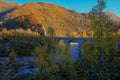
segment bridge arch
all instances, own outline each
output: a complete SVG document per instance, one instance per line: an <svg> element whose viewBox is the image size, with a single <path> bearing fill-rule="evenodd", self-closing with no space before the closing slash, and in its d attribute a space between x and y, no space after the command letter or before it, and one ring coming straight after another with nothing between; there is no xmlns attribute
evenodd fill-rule
<svg viewBox="0 0 120 80"><path fill-rule="evenodd" d="M77 40L73 39L72 39L68 41L68 44L73 43L79 43Z"/></svg>
<svg viewBox="0 0 120 80"><path fill-rule="evenodd" d="M62 46L62 48L65 48L66 49L66 51L69 51L72 59L78 59L78 57L80 57L83 49L83 47L82 44L84 44L85 42L87 42L87 41L93 44L94 42L93 39L90 39L91 38L55 37L56 41L60 44L61 44L61 43L64 44L64 47ZM72 51L78 51L78 52L75 52L74 53ZM59 45L58 45L59 46ZM61 47L61 46L60 46Z"/></svg>
<svg viewBox="0 0 120 80"><path fill-rule="evenodd" d="M68 43L70 47L70 57L73 59L78 59L80 56L80 51L79 47L80 49L79 41L75 40L76 39L71 39Z"/></svg>

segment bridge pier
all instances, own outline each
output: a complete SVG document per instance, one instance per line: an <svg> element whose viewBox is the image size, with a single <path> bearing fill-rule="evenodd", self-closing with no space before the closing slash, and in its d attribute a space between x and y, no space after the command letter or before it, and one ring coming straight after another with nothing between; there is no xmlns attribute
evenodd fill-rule
<svg viewBox="0 0 120 80"><path fill-rule="evenodd" d="M84 43L80 42L77 44L79 45L78 49L79 53L79 57L81 57L82 49L82 44Z"/></svg>

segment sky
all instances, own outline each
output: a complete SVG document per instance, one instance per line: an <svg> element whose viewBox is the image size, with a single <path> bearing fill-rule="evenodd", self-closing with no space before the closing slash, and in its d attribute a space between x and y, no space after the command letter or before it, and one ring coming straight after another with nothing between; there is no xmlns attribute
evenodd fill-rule
<svg viewBox="0 0 120 80"><path fill-rule="evenodd" d="M81 13L86 12L90 12L90 11L94 5L95 6L97 4L97 0L9 0L7 1L16 2L22 4L24 4L28 2L39 2L44 1L42 2L47 2L59 5L72 10L76 10L76 11ZM107 6L108 7L104 10L107 11L111 12L119 16L120 18L120 0L105 0Z"/></svg>

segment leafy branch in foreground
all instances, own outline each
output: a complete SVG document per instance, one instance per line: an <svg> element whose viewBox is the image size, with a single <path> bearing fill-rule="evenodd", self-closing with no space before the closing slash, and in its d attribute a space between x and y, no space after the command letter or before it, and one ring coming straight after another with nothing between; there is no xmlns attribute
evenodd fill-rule
<svg viewBox="0 0 120 80"><path fill-rule="evenodd" d="M119 71L116 70L119 70L119 65L120 67L119 60L120 62L119 58L120 58L119 52L119 48L117 42L117 36L113 35L114 34L110 31L110 27L114 26L112 21L109 17L104 14L104 9L106 6L104 0L98 0L98 4L94 7L93 8L91 12L90 11L91 28L92 29L94 30L94 45L92 45L88 42L83 45L84 49L82 54L83 56L84 62L81 63L85 64L84 67L84 73L86 78L87 76L87 79L92 80L104 80L106 79L115 80L119 79Z"/></svg>

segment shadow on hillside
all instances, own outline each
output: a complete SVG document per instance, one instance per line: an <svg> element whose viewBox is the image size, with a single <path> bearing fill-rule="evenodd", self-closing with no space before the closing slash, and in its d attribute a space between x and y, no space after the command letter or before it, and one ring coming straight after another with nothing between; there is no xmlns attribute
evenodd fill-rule
<svg viewBox="0 0 120 80"><path fill-rule="evenodd" d="M8 10L7 10L0 13L0 19L1 19L6 15L11 12L15 10L17 8L13 8Z"/></svg>

